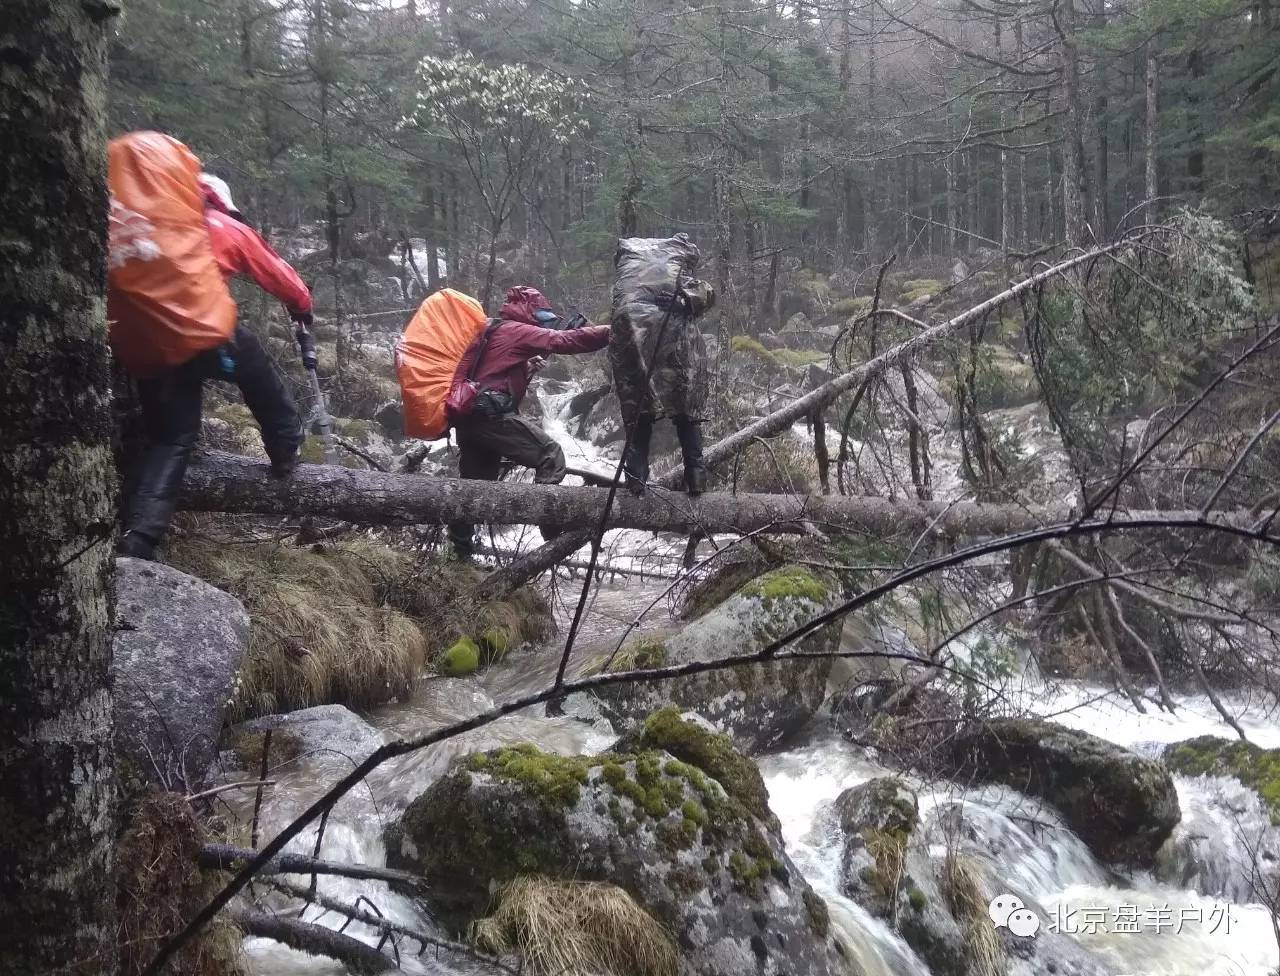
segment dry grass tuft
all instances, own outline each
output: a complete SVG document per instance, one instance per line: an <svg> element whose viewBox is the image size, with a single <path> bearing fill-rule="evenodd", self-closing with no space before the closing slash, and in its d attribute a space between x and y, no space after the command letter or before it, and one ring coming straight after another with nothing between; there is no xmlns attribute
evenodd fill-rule
<svg viewBox="0 0 1280 976"><path fill-rule="evenodd" d="M498 895L498 907L492 915L473 924L472 939L481 948L489 952L519 951L535 976L674 976L680 965L674 940L662 925L632 899L623 889L604 883L557 881L536 877L520 877L502 887Z"/></svg>
<svg viewBox="0 0 1280 976"><path fill-rule="evenodd" d="M392 602L398 590L407 590L414 563L408 555L362 539L340 547L301 548L278 542L249 542L186 538L172 541L166 556L172 565L236 595L250 609L254 632L231 705L230 720L335 702L359 709L408 695L425 666L427 645L421 627ZM428 593L415 598L429 601Z"/></svg>
<svg viewBox="0 0 1280 976"><path fill-rule="evenodd" d="M203 840L202 829L185 798L175 794L151 793L141 802L116 850L114 869L119 928L120 976L137 976L147 967L162 941L174 933L222 886L219 874L201 872L195 861ZM167 976L239 976L243 972L240 956L241 932L221 915L185 946L166 970Z"/></svg>
<svg viewBox="0 0 1280 976"><path fill-rule="evenodd" d="M984 890L980 871L971 859L949 852L944 861L942 873L942 890L944 898L954 917L966 933L966 955L969 972L976 976L1004 976L1006 971L1004 945L988 913L990 899Z"/></svg>

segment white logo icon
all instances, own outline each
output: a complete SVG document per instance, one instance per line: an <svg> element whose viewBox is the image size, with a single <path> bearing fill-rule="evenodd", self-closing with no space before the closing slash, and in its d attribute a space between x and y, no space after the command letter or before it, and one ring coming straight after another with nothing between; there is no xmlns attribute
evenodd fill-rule
<svg viewBox="0 0 1280 976"><path fill-rule="evenodd" d="M1038 930L1040 923L1038 915L1026 907L1018 897L1006 893L998 896L989 904L989 915L996 927L1007 927L1013 935L1024 938L1034 936Z"/></svg>

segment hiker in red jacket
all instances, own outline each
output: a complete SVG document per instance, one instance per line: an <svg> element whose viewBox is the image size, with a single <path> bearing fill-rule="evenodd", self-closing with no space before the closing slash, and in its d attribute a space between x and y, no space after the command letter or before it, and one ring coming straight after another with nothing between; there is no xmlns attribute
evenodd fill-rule
<svg viewBox="0 0 1280 976"><path fill-rule="evenodd" d="M189 459L200 432L203 381L214 378L236 384L259 427L274 476L285 477L294 469L303 439L302 423L294 400L255 334L238 323L230 343L203 353L158 377L137 380L146 445L140 466L133 476L126 514L126 530L119 543L120 554L150 560L173 515ZM296 325L300 343L312 321L312 299L308 289L296 272L256 232L241 222L226 183L208 173L198 177L205 200L205 219L216 262L225 278L243 273L283 303Z"/></svg>
<svg viewBox="0 0 1280 976"><path fill-rule="evenodd" d="M609 342L610 326L586 325L568 329L542 293L527 285L510 288L498 316L472 345L459 364L457 377L469 377L479 390L470 414L453 420L459 448L459 474L465 479L498 480L503 459L534 469L536 484L558 484L566 475L566 460L562 448L541 429L516 413L533 376L545 363L545 354L582 354L604 349ZM449 525L450 539L459 558L469 558L475 550L475 525L458 521Z"/></svg>

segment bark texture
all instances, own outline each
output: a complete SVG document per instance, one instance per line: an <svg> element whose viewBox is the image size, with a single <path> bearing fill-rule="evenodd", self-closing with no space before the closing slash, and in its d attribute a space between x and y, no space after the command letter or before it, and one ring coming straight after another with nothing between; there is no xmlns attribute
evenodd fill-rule
<svg viewBox="0 0 1280 976"><path fill-rule="evenodd" d="M107 197L105 178L105 23L114 9L102 0L8 0L0 26L0 139L7 148L0 172L0 416L0 536L6 541L0 567L0 879L0 971L10 976L75 972L108 973L115 971L109 880L115 793L108 677L115 480L109 441L109 380L104 300Z"/></svg>
<svg viewBox="0 0 1280 976"><path fill-rule="evenodd" d="M450 479L356 470L324 465L301 465L287 483L271 477L265 463L212 451L189 468L183 503L188 510L335 518L366 525L439 524L461 520L499 524L532 524L557 527L598 524L608 493L603 488ZM1008 534L1069 520L1072 513L1066 506L1037 507L834 495L793 495L709 493L693 499L683 494L649 492L640 498L619 492L610 514L609 527L685 533L754 532L765 529L803 533L807 525L842 532L865 533L876 538L922 534L956 540ZM1115 521L1155 518L1193 519L1195 512L1117 512ZM1219 518L1249 524L1249 513L1219 513Z"/></svg>

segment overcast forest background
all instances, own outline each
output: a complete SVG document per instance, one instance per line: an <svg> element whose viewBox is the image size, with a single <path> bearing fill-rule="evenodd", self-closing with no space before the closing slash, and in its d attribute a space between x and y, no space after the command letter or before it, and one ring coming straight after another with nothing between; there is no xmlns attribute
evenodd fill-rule
<svg viewBox="0 0 1280 976"><path fill-rule="evenodd" d="M755 965L763 976L1098 976L1150 966L1162 976L1269 976L1280 971L1280 368L1280 13L1266 0L130 0L15 0L12 26L0 19L0 119L8 156L0 181L0 428L16 448L0 450L0 782L0 971L188 976L362 972L729 976ZM206 383L201 445L159 563L114 558L120 495L137 441L137 394L106 348L105 139L141 128L173 134L230 185L238 210L302 274L314 293L319 379L338 440L331 450L312 427L290 481L268 480L256 426L228 384ZM405 439L393 347L423 298L445 286L476 296L492 314L508 286L531 283L566 311L609 322L618 238L683 233L697 243L716 307L698 322L710 350L706 496L680 493L674 439L663 425L646 496L605 500L625 439L606 356L554 357L520 409L564 445L572 472L564 487L458 482L455 448ZM987 912L1002 890L1047 918L1072 897L1229 904L1242 923L1233 941L1020 936ZM316 403L285 311L259 288L234 283L241 321L262 339L306 414ZM442 522L490 519L477 566L449 559Z"/></svg>

